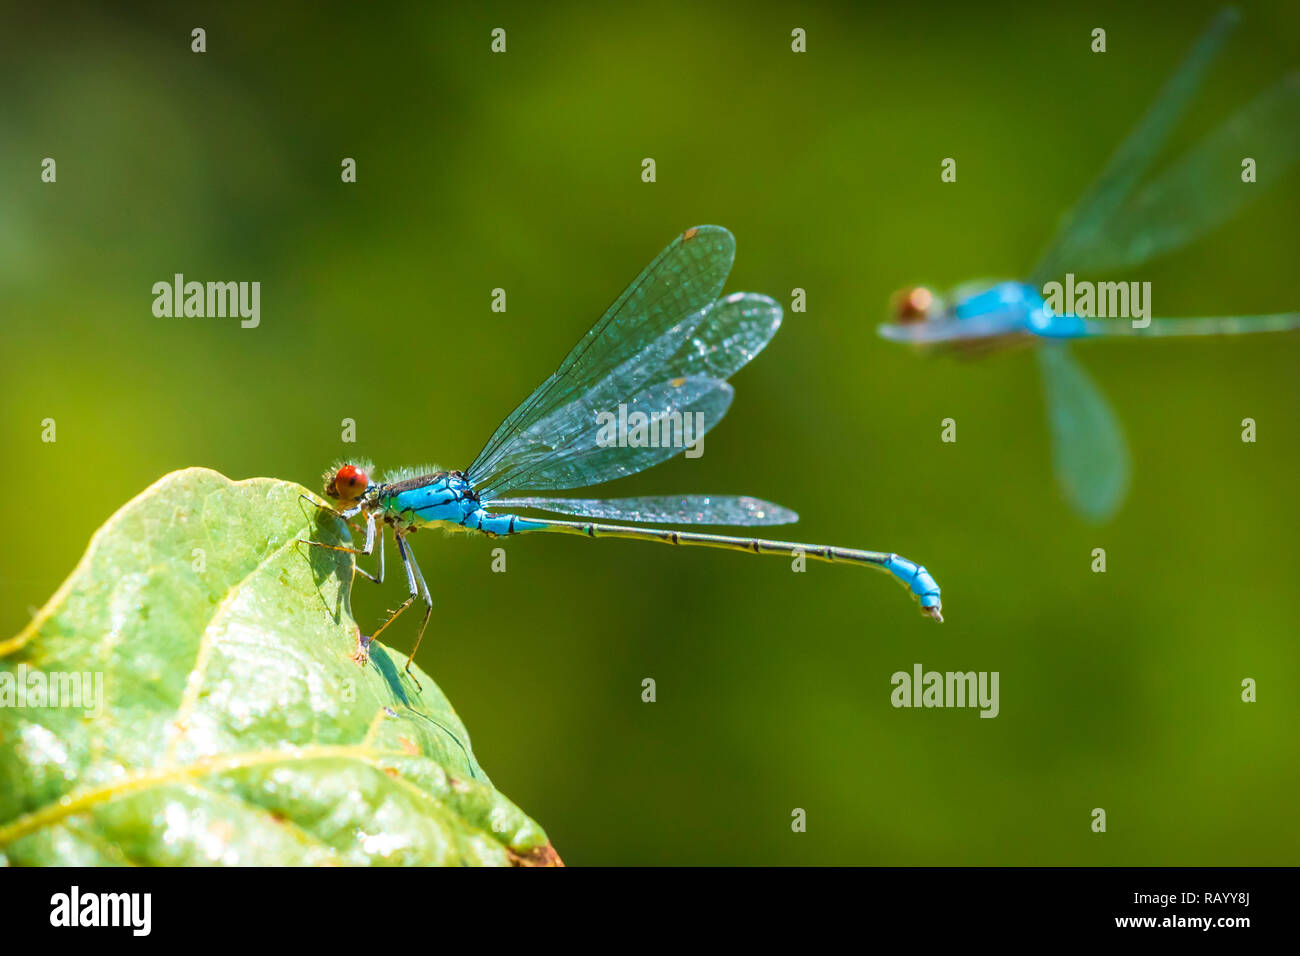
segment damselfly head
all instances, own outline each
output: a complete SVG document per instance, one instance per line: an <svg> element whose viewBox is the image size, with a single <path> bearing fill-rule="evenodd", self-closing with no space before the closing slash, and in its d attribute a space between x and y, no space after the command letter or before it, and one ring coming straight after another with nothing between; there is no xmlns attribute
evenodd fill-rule
<svg viewBox="0 0 1300 956"><path fill-rule="evenodd" d="M336 500L345 505L350 505L363 497L370 484L369 468L363 465L344 463L331 473L326 474L325 496Z"/></svg>
<svg viewBox="0 0 1300 956"><path fill-rule="evenodd" d="M937 298L927 287L917 286L902 289L893 296L893 311L896 322L900 324L910 324L924 321L932 317L938 303Z"/></svg>

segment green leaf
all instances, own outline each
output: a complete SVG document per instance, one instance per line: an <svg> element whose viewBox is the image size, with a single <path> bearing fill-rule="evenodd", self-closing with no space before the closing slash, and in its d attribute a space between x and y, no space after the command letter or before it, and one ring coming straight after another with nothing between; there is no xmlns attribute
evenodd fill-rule
<svg viewBox="0 0 1300 956"><path fill-rule="evenodd" d="M235 482L204 468L169 474L119 510L95 535L77 568L24 632L0 644L0 864L115 864L546 864L559 862L542 829L494 789L473 755L467 731L429 676L418 674L421 691L403 671L405 658L374 642L365 668L351 660L359 632L348 605L353 563L349 554L295 543L299 537L341 544L350 540L343 522L304 499L302 487L268 478Z"/></svg>

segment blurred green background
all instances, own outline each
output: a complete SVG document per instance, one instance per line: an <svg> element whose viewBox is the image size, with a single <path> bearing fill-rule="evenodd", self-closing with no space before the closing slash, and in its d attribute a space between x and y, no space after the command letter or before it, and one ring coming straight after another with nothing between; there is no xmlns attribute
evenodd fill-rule
<svg viewBox="0 0 1300 956"><path fill-rule="evenodd" d="M884 576L820 564L794 575L784 560L544 536L507 541L508 574L491 574L488 539L421 534L414 542L438 604L419 659L455 703L495 784L541 822L568 863L1295 864L1297 856L1296 540L1299 337L1089 345L1077 350L1125 422L1134 460L1134 488L1116 520L1100 528L1076 520L1055 491L1036 364L1026 351L972 363L921 357L877 338L895 288L1021 274L1213 13L1213 3L906 6L902 9L686 3L617 5L173 5L11 7L0 40L2 438L11 534L0 559L0 636L16 632L67 576L103 519L162 474L190 465L318 485L319 471L338 454L464 468L502 417L541 380L629 280L683 227L720 222L736 233L739 251L729 289L809 296L759 360L736 376L737 402L698 460L678 460L607 488L608 493L741 492L772 498L801 512L796 539L902 552L926 563L943 585L947 624L935 626ZM1296 225L1300 191L1296 175L1223 229L1127 278L1152 280L1157 316L1266 312L1300 307ZM1176 140L1184 146L1300 62L1300 10L1283 2L1244 5L1245 20ZM1002 714L891 708L889 675L919 662L928 669L1000 671ZM192 279L261 281L261 327L244 331L234 319L155 319L151 286L179 271ZM404 592L398 581L354 594L358 620L373 621ZM1108 29L1108 53L1089 52L1092 27ZM508 53L489 52L491 28L507 29ZM1091 808L1107 809L1108 833L1089 832ZM57 159L58 184L39 183L44 156ZM340 183L341 158L357 159L358 183ZM958 182L940 183L939 161L957 158ZM192 27L207 29L207 54L189 52ZM939 442L942 418L958 420L957 444ZM1108 550L1108 574L1089 572L1094 547ZM1258 680L1259 702L1240 702L1242 678ZM358 444L340 443L342 419L357 420ZM807 54L790 52L792 28L807 29ZM1240 441L1242 418L1257 419L1258 443ZM658 703L641 703L642 678L657 680ZM640 182L642 158L657 160L658 182ZM808 811L807 833L790 832L794 807ZM57 420L57 443L41 443L42 419ZM508 312L489 310L495 287L507 289ZM413 622L390 635L400 650L415 636Z"/></svg>

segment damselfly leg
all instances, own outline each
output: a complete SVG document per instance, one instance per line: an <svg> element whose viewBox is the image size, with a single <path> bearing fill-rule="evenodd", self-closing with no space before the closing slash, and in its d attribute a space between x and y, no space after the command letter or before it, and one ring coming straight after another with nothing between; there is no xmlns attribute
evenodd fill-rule
<svg viewBox="0 0 1300 956"><path fill-rule="evenodd" d="M369 645L413 603L417 597L422 597L426 606L425 614L415 643L405 665L405 670L416 685L417 689L423 689L411 669L411 665L418 649L432 612L433 606L430 592L416 561L410 546L405 540L405 536L398 531L394 535L407 577L409 596L399 607L390 611L388 617L370 637L360 637L357 654L353 658L363 664L368 658Z"/></svg>
<svg viewBox="0 0 1300 956"><path fill-rule="evenodd" d="M369 557L373 552L378 538L378 569L376 574L371 574L354 561L353 570L367 579L378 584L383 584L385 573L385 556L382 529L377 531L374 514L366 514L366 536L363 548L359 549L301 538L297 538L298 542L338 552ZM358 507L340 511L315 501L306 495L299 495L302 499L308 501L321 510L327 511L351 525L351 518L360 513L362 509Z"/></svg>

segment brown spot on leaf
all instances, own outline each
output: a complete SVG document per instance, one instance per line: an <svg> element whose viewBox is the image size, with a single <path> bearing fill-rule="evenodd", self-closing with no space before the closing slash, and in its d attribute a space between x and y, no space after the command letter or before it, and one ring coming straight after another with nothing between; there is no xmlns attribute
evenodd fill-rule
<svg viewBox="0 0 1300 956"><path fill-rule="evenodd" d="M508 857L511 865L517 867L561 867L566 866L552 845L548 843L525 854L519 854L507 848Z"/></svg>

